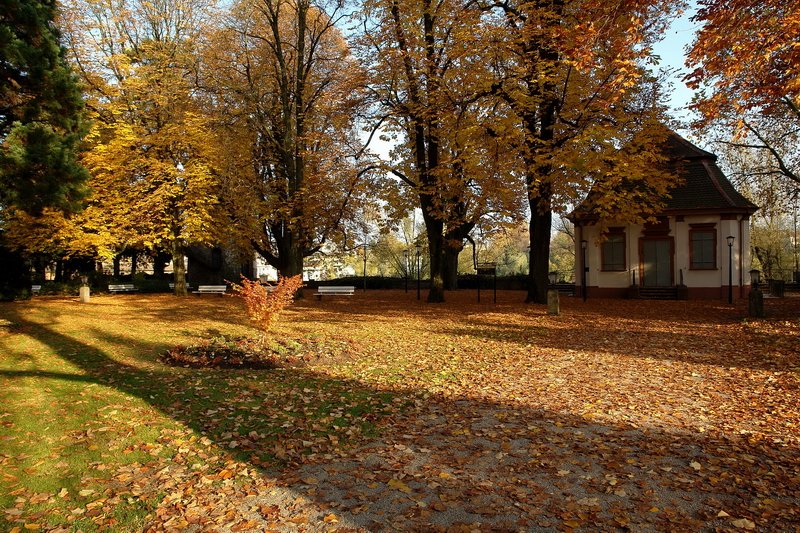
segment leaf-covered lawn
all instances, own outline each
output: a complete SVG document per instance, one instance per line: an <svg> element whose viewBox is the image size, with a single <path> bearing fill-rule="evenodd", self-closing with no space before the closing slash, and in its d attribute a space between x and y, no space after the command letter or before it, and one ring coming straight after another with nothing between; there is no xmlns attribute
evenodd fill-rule
<svg viewBox="0 0 800 533"><path fill-rule="evenodd" d="M304 359L270 371L169 368L158 357L174 345L254 334L237 299L126 295L93 298L87 306L70 299L37 298L30 302L0 305L0 529L113 530L327 531L332 530L505 531L616 530L794 530L800 528L800 298L767 300L768 320L745 320L745 309L712 302L646 302L562 299L562 316L547 316L545 307L520 304L522 293L499 293L499 303L476 303L474 292L451 293L443 306L418 303L413 292L366 292L349 299L304 300L291 307L276 328L279 335L303 346Z"/></svg>

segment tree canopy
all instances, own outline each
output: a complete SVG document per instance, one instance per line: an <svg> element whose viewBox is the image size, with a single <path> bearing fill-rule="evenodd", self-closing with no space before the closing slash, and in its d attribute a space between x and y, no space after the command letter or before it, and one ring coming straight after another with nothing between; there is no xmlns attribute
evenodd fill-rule
<svg viewBox="0 0 800 533"><path fill-rule="evenodd" d="M428 243L431 284L428 301L436 302L444 300L445 277L454 279L457 266L457 257L469 232L488 215L512 219L522 211L520 204L522 185L512 160L507 157L508 139L497 134L504 127L501 115L506 112L490 99L485 71L481 64L490 52L491 42L482 40L479 10L458 1L447 2L376 0L364 4L361 56L369 66L371 94L375 103L375 112L390 133L396 134L400 140L387 167L398 180L399 188L391 199L392 204L421 208Z"/></svg>
<svg viewBox="0 0 800 533"><path fill-rule="evenodd" d="M188 247L195 244L208 244L216 241L218 212L216 156L218 146L196 93L197 62L200 40L211 14L211 4L202 0L154 3L125 0L118 4L85 1L74 2L69 13L69 34L76 62L89 90L88 96L95 123L85 161L93 176L92 184L106 201L102 206L115 214L105 220L116 227L117 233L148 249L166 250L172 254L176 294L186 295L184 256ZM119 247L133 243L120 240Z"/></svg>
<svg viewBox="0 0 800 533"><path fill-rule="evenodd" d="M82 94L75 77L65 58L65 49L61 46L60 33L56 28L57 4L56 0L11 0L4 2L0 20L0 208L5 209L11 206L36 215L49 206L70 211L78 209L86 193L84 183L88 175L77 159L77 148L85 129Z"/></svg>
<svg viewBox="0 0 800 533"><path fill-rule="evenodd" d="M496 44L488 64L494 77L492 92L508 106L510 117L521 134L522 142L516 147L520 171L524 174L530 211L530 262L528 302L546 303L552 212L564 209L578 195L605 190L601 203L609 215L619 220L641 220L656 199L672 185L668 175L654 171L658 140L663 137L663 111L656 92L649 90L644 62L650 54L650 46L661 33L679 3L663 0L612 2L586 0L521 0L513 2L484 2L480 8L489 14L490 37ZM619 198L615 184L624 181L644 182L648 185L636 189L651 192L634 200Z"/></svg>
<svg viewBox="0 0 800 533"><path fill-rule="evenodd" d="M20 241L35 240L41 253L86 254L103 259L135 248L171 254L180 279L182 257L191 245L224 245L260 255L287 277L303 272L304 258L333 246L352 250L357 219L367 212L385 229L419 209L424 221L431 278L430 302L443 301L445 289L453 288L459 253L470 236L516 225L530 212L529 302L545 302L552 215L565 212L590 191L603 221L641 222L654 213L676 179L660 166L667 119L658 80L647 72L652 46L684 3L671 0L408 0L365 0L354 8L325 0L239 0L221 5L211 0L177 0L169 2L77 0L65 7L61 19L71 58L84 86L80 91L66 66L53 23L54 4L15 1L3 21L4 85L1 92L3 146L0 197L19 226L12 232ZM705 0L696 17L705 23L692 49L690 82L704 90L696 105L707 123L720 120L730 130L729 145L764 152L773 172L797 181L798 96L797 71L797 7L763 2ZM66 217L44 206L64 207L80 198L81 168L72 154L84 129L79 112L85 101L94 121L81 160L90 171L92 194L85 213ZM377 135L394 140L391 153L381 162L362 141ZM52 58L53 72L34 84L39 63L48 63L39 53ZM761 53L753 44L769 26ZM38 230L49 224L58 230L47 236ZM23 46L45 38L53 45ZM47 188L52 197L36 194L37 187ZM32 96L59 94L59 99Z"/></svg>
<svg viewBox="0 0 800 533"><path fill-rule="evenodd" d="M737 160L750 159L748 173L758 180L768 180L778 176L784 180L788 194L797 196L800 185L800 152L797 147L800 139L800 47L797 42L800 31L800 6L796 2L737 0L703 0L694 19L702 24L688 56L686 64L694 68L687 78L688 84L699 91L693 106L701 115L695 125L706 133L715 133L718 140L738 152Z"/></svg>
<svg viewBox="0 0 800 533"><path fill-rule="evenodd" d="M245 246L251 247L286 277L303 273L303 258L319 251L330 240L335 238L365 193L366 166L357 159L362 151L355 127L362 100L363 75L337 25L341 18L340 7L306 0L240 0L235 2L204 50L203 84L209 95L219 141L227 145L223 159L225 167L225 204Z"/></svg>

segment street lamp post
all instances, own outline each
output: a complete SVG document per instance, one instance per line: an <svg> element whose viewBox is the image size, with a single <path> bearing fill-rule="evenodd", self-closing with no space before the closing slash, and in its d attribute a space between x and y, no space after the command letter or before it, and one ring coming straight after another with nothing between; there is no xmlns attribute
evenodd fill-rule
<svg viewBox="0 0 800 533"><path fill-rule="evenodd" d="M584 302L588 301L587 300L587 286L586 288L588 267L586 263L586 254L587 244L588 244L586 240L582 240L580 241L582 253L582 297Z"/></svg>
<svg viewBox="0 0 800 533"><path fill-rule="evenodd" d="M366 293L367 285L367 245L366 241L363 245L363 289Z"/></svg>
<svg viewBox="0 0 800 533"><path fill-rule="evenodd" d="M416 258L417 280L417 299L420 300L421 298L421 266L420 262L421 256L421 245L417 244L416 247Z"/></svg>
<svg viewBox="0 0 800 533"><path fill-rule="evenodd" d="M408 259L409 253L408 249L403 250L404 266L404 272L405 292L408 293L409 263Z"/></svg>
<svg viewBox="0 0 800 533"><path fill-rule="evenodd" d="M734 236L729 236L726 238L729 251L729 276L728 293L728 303L732 305L733 299L733 289L732 282L733 284L732 259L732 252L733 244L735 239Z"/></svg>

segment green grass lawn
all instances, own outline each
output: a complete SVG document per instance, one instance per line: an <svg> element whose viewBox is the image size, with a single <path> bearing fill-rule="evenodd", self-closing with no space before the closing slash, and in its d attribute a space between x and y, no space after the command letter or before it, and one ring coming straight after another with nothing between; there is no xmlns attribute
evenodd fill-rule
<svg viewBox="0 0 800 533"><path fill-rule="evenodd" d="M375 435L374 419L392 402L389 394L375 395L342 380L323 379L297 368L262 371L173 368L160 363L158 356L171 346L222 336L254 335L237 301L228 298L180 300L169 297L117 297L95 298L90 305L81 305L70 299L45 299L0 305L0 463L3 472L0 487L0 529L64 526L85 531L110 527L122 531L136 531L173 485L206 472L217 472L210 483L223 483L228 474L218 475L229 462L244 462L261 467L278 467L302 455L327 452L354 438Z"/></svg>

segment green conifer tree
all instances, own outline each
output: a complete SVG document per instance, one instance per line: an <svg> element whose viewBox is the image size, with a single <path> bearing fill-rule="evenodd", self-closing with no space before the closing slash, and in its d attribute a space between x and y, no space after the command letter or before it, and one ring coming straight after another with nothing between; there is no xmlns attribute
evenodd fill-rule
<svg viewBox="0 0 800 533"><path fill-rule="evenodd" d="M0 246L2 246L2 225L4 217L14 208L36 215L49 205L69 212L78 209L85 192L86 171L77 160L76 149L83 133L83 103L79 86L65 59L65 55L55 23L57 7L55 0L1 0L0 5ZM0 281L0 299L14 298L24 294L29 281L9 274L22 270L8 268Z"/></svg>

